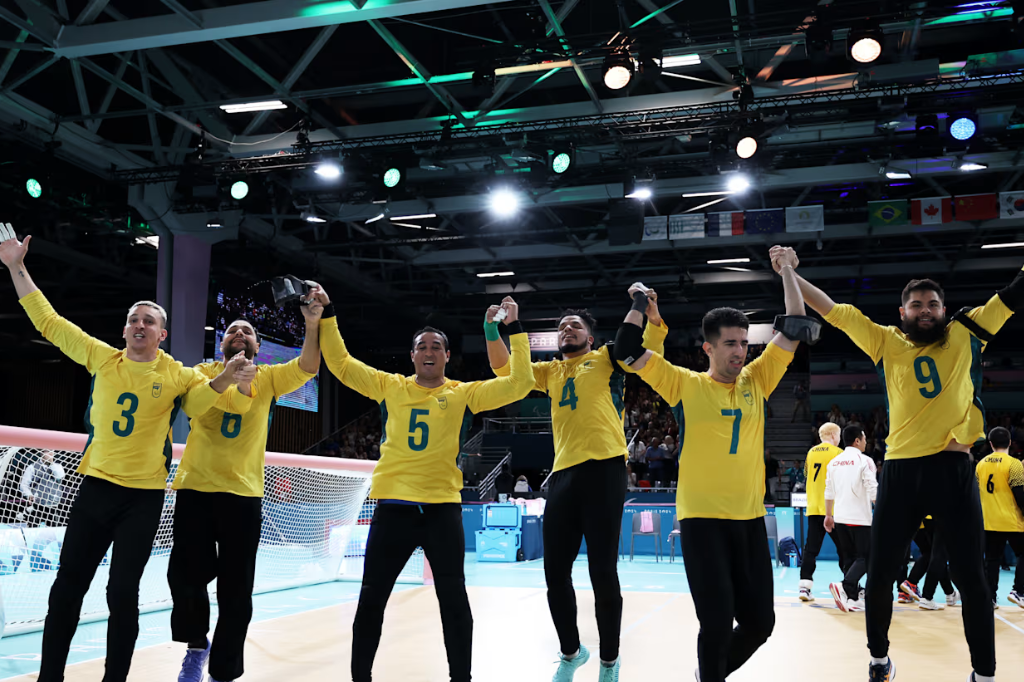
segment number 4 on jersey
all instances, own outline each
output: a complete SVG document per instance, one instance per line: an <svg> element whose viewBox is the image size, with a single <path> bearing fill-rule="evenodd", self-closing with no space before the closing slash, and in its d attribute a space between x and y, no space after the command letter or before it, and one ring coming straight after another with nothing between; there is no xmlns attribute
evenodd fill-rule
<svg viewBox="0 0 1024 682"><path fill-rule="evenodd" d="M566 382L563 388L561 400L558 404L559 407L570 406L570 410L575 410L578 400L575 392L574 379L570 377Z"/></svg>

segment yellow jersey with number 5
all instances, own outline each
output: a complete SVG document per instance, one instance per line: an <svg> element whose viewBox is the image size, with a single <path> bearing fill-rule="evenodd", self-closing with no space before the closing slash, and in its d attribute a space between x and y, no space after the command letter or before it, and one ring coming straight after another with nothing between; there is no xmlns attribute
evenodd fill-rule
<svg viewBox="0 0 1024 682"><path fill-rule="evenodd" d="M638 374L670 404L679 428L679 474L676 505L678 519L705 518L747 520L764 516L766 512L763 502L765 491L764 432L766 402L786 372L794 354L773 343L768 345L763 354L744 368L733 384L719 383L708 375L675 366L660 356L652 356Z"/></svg>
<svg viewBox="0 0 1024 682"><path fill-rule="evenodd" d="M824 319L847 334L874 362L885 394L890 423L886 459L906 459L931 455L942 451L951 440L968 446L985 435L984 409L980 396L982 380L981 355L987 344L958 322L949 323L945 339L926 346L913 344L903 331L893 326L884 327L875 323L852 305L837 303ZM995 334L1014 313L995 294L985 305L971 310L967 316L990 334Z"/></svg>

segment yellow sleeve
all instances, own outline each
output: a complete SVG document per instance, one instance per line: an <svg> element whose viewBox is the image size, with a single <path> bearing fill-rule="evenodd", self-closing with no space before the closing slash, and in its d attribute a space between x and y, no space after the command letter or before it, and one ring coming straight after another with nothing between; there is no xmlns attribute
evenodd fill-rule
<svg viewBox="0 0 1024 682"><path fill-rule="evenodd" d="M531 364L534 380L534 384L531 390L535 390L543 392L547 392L547 381L551 363L549 362L537 362ZM508 377L511 373L511 361L498 368L492 368L493 373L498 377ZM527 355L530 349L527 346Z"/></svg>
<svg viewBox="0 0 1024 682"><path fill-rule="evenodd" d="M825 321L846 333L856 345L868 355L876 365L881 360L887 335L886 328L873 322L854 306L847 304L836 304L828 314L824 316Z"/></svg>
<svg viewBox="0 0 1024 682"><path fill-rule="evenodd" d="M271 365L268 370L274 396L279 397L295 391L317 375L313 373L306 373L299 365L299 357L285 363Z"/></svg>
<svg viewBox="0 0 1024 682"><path fill-rule="evenodd" d="M664 355L664 349L665 341L669 331L666 323L663 319L660 326L653 325L648 322L645 325L643 336L643 347L659 355Z"/></svg>
<svg viewBox="0 0 1024 682"><path fill-rule="evenodd" d="M696 374L690 370L675 366L660 355L653 355L637 374L672 406L677 405L683 398L684 386L686 381L692 378Z"/></svg>
<svg viewBox="0 0 1024 682"><path fill-rule="evenodd" d="M991 334L996 334L1009 319L1013 315L1013 311L1009 309L997 294L992 296L986 304L975 308L966 315L985 330Z"/></svg>
<svg viewBox="0 0 1024 682"><path fill-rule="evenodd" d="M762 355L749 364L746 370L751 374L756 385L762 393L763 397L768 398L773 392L783 377L794 357L794 351L787 351L776 344L768 344Z"/></svg>
<svg viewBox="0 0 1024 682"><path fill-rule="evenodd" d="M320 320L320 345L323 356L330 371L346 386L379 403L384 399L386 381L388 374L372 368L352 357L348 352L339 330L336 316Z"/></svg>
<svg viewBox="0 0 1024 682"><path fill-rule="evenodd" d="M76 325L57 314L41 291L37 290L25 296L19 300L34 325L43 337L55 345L68 357L75 362L84 366L91 374L95 374L102 363L120 354L119 350L89 335Z"/></svg>
<svg viewBox="0 0 1024 682"><path fill-rule="evenodd" d="M1024 487L1024 465L1021 461L1011 457L1011 461L1009 462L1008 479L1009 488Z"/></svg>
<svg viewBox="0 0 1024 682"><path fill-rule="evenodd" d="M534 372L530 360L530 348L527 333L521 333L510 336L511 355L509 364L510 371L509 375L469 384L468 407L474 413L495 409L524 398L535 386Z"/></svg>
<svg viewBox="0 0 1024 682"><path fill-rule="evenodd" d="M210 380L202 370L195 368L185 368L179 363L175 363L179 369L179 380L180 390L179 395L183 395L182 408L188 418L201 416L217 404L228 404L224 394L218 393L210 386ZM233 385L224 393L226 394L235 389Z"/></svg>

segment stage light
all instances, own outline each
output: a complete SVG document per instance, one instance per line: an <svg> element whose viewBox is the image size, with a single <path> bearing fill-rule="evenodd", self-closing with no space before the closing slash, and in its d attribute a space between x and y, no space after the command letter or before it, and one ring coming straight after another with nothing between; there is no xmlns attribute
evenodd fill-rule
<svg viewBox="0 0 1024 682"><path fill-rule="evenodd" d="M851 29L847 37L848 53L851 59L862 64L869 64L877 60L881 55L883 47L883 35L876 25L863 29Z"/></svg>
<svg viewBox="0 0 1024 682"><path fill-rule="evenodd" d="M745 136L738 141L736 145L736 154L742 159L747 159L753 156L758 151L758 144L756 139L751 136Z"/></svg>
<svg viewBox="0 0 1024 682"><path fill-rule="evenodd" d="M40 182L34 178L29 178L26 183L26 190L30 197L37 199L41 197L42 193L42 187Z"/></svg>
<svg viewBox="0 0 1024 682"><path fill-rule="evenodd" d="M240 201L248 195L249 191L249 185L244 181L237 181L231 185L230 193L233 199Z"/></svg>
<svg viewBox="0 0 1024 682"><path fill-rule="evenodd" d="M554 154L552 161L552 169L554 173L559 174L565 173L571 167L573 160L571 152L567 151L561 151Z"/></svg>
<svg viewBox="0 0 1024 682"><path fill-rule="evenodd" d="M342 169L338 164L331 162L326 162L318 165L315 171L316 174L325 179L338 179L342 174Z"/></svg>
<svg viewBox="0 0 1024 682"><path fill-rule="evenodd" d="M955 140L963 141L971 139L977 131L977 122L972 116L964 114L956 114L949 117L951 121L948 128L950 134Z"/></svg>
<svg viewBox="0 0 1024 682"><path fill-rule="evenodd" d="M606 87L613 90L619 90L627 86L632 79L635 69L633 61L630 55L627 51L615 51L608 55L604 61L604 75L603 77Z"/></svg>
<svg viewBox="0 0 1024 682"><path fill-rule="evenodd" d="M934 114L921 114L916 117L915 124L915 130L918 135L931 136L938 134L938 117Z"/></svg>
<svg viewBox="0 0 1024 682"><path fill-rule="evenodd" d="M750 188L750 181L745 175L739 174L735 174L730 177L727 182L727 187L730 193L741 193Z"/></svg>
<svg viewBox="0 0 1024 682"><path fill-rule="evenodd" d="M641 200L648 200L654 195L650 187L638 187L632 192L624 196L624 198L629 198Z"/></svg>
<svg viewBox="0 0 1024 682"><path fill-rule="evenodd" d="M499 218L507 218L512 216L518 211L519 205L519 197L512 191L505 189L500 189L492 192L489 201L489 206L492 212Z"/></svg>
<svg viewBox="0 0 1024 682"><path fill-rule="evenodd" d="M889 165L885 165L880 168L880 173L884 175L887 179L894 180L912 179L912 175L910 171L905 169L900 168Z"/></svg>
<svg viewBox="0 0 1024 682"><path fill-rule="evenodd" d="M403 177L403 173L400 169L392 167L386 170L383 177L383 182L386 188L390 189L396 187L401 181Z"/></svg>
<svg viewBox="0 0 1024 682"><path fill-rule="evenodd" d="M283 109L287 109L287 105L279 100L266 101L236 104L221 105L220 108L227 113L245 113Z"/></svg>
<svg viewBox="0 0 1024 682"><path fill-rule="evenodd" d="M950 166L955 170L966 172L984 170L988 168L987 164L980 163L969 161L965 161L961 159L954 159Z"/></svg>
<svg viewBox="0 0 1024 682"><path fill-rule="evenodd" d="M500 272L477 273L476 276L479 278L502 277L510 276L514 276L516 274L512 271L502 271Z"/></svg>
<svg viewBox="0 0 1024 682"><path fill-rule="evenodd" d="M713 265L727 264L738 263L749 263L751 259L744 257L740 258L716 259L706 261L708 265Z"/></svg>

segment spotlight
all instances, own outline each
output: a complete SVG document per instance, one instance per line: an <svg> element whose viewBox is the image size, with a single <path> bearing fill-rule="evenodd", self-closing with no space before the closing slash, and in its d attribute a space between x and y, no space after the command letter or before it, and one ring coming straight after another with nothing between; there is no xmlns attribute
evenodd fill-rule
<svg viewBox="0 0 1024 682"><path fill-rule="evenodd" d="M519 205L519 197L513 192L507 189L499 189L492 192L489 201L489 205L492 212L499 218L508 218L514 215L518 211Z"/></svg>
<svg viewBox="0 0 1024 682"><path fill-rule="evenodd" d="M744 136L737 142L735 150L737 155L742 159L747 159L753 156L758 151L758 142L753 136Z"/></svg>
<svg viewBox="0 0 1024 682"><path fill-rule="evenodd" d="M741 193L750 188L750 181L745 175L739 174L735 174L730 177L727 182L727 188L730 193Z"/></svg>
<svg viewBox="0 0 1024 682"><path fill-rule="evenodd" d="M916 117L915 126L916 132L918 136L931 137L938 134L938 117L934 114L921 114Z"/></svg>
<svg viewBox="0 0 1024 682"><path fill-rule="evenodd" d="M26 183L26 190L30 197L36 199L40 198L42 194L42 185L36 178L29 178Z"/></svg>
<svg viewBox="0 0 1024 682"><path fill-rule="evenodd" d="M249 191L249 185L244 181L237 181L231 185L230 193L233 199L240 201L248 195Z"/></svg>
<svg viewBox="0 0 1024 682"><path fill-rule="evenodd" d="M958 170L962 172L966 172L984 170L988 168L987 164L984 164L970 161L966 161L962 159L954 159L950 166L955 170Z"/></svg>
<svg viewBox="0 0 1024 682"><path fill-rule="evenodd" d="M604 61L604 84L610 89L615 90L619 90L627 86L632 79L635 69L633 61L628 51L620 50L616 50L608 55Z"/></svg>
<svg viewBox="0 0 1024 682"><path fill-rule="evenodd" d="M403 179L403 174L401 170L395 167L391 167L386 170L383 176L383 183L386 188L391 189L396 187Z"/></svg>
<svg viewBox="0 0 1024 682"><path fill-rule="evenodd" d="M883 36L878 28L873 27L867 29L851 30L847 36L848 54L852 60L862 64L869 64L881 57Z"/></svg>
<svg viewBox="0 0 1024 682"><path fill-rule="evenodd" d="M978 128L976 119L973 115L961 113L962 114L950 114L948 129L950 135L955 139L961 141L965 141L971 139L976 133Z"/></svg>
<svg viewBox="0 0 1024 682"><path fill-rule="evenodd" d="M624 198L629 198L643 200L649 200L653 195L651 188L644 186L640 186L630 193L625 195Z"/></svg>
<svg viewBox="0 0 1024 682"><path fill-rule="evenodd" d="M342 169L337 163L329 162L325 162L318 165L315 171L316 174L325 179L338 179L342 174Z"/></svg>
<svg viewBox="0 0 1024 682"><path fill-rule="evenodd" d="M910 171L905 169L886 164L880 167L880 173L890 180L898 180L911 179L912 175Z"/></svg>
<svg viewBox="0 0 1024 682"><path fill-rule="evenodd" d="M328 222L327 219L318 216L314 213L310 211L301 211L300 217L307 222L312 223L324 223Z"/></svg>
<svg viewBox="0 0 1024 682"><path fill-rule="evenodd" d="M560 175L568 171L574 162L574 150L570 147L553 150L551 160L551 170L556 174Z"/></svg>

